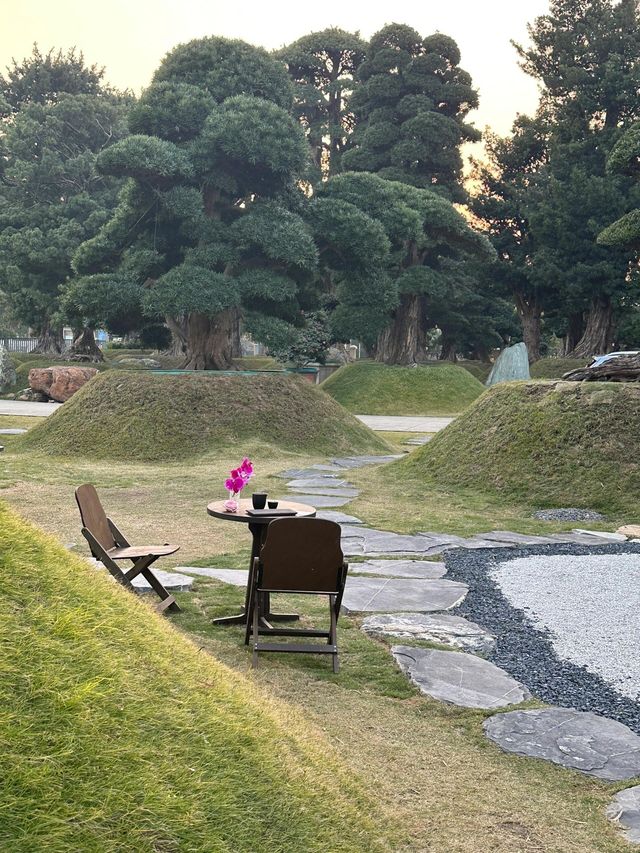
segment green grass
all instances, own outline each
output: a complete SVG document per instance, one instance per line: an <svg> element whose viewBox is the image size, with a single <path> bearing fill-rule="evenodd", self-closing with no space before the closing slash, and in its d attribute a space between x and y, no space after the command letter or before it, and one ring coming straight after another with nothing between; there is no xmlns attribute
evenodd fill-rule
<svg viewBox="0 0 640 853"><path fill-rule="evenodd" d="M525 382L500 384L489 391L430 443L396 464L397 476L404 474L433 482L445 489L468 488L504 501L544 507L563 506L591 507L609 513L636 513L640 484L640 388L632 384Z"/></svg>
<svg viewBox="0 0 640 853"><path fill-rule="evenodd" d="M271 698L246 679L206 653L142 603L2 506L0 510L0 591L2 595L0 678L0 774L4 784L0 810L0 848L14 853L38 850L98 852L112 851L247 851L388 851L389 837L375 824L376 815L354 774L344 768L329 742L293 708Z"/></svg>
<svg viewBox="0 0 640 853"><path fill-rule="evenodd" d="M110 371L94 378L42 424L28 434L16 446L53 455L77 455L97 458L150 461L183 459L234 444L241 456L248 442L260 441L292 450L329 454L388 452L388 445L321 390L289 375L221 375L214 372L189 375L155 375L138 372Z"/></svg>
<svg viewBox="0 0 640 853"><path fill-rule="evenodd" d="M489 375L493 365L489 362L474 361L468 360L461 360L456 363L468 371L477 379L484 384Z"/></svg>
<svg viewBox="0 0 640 853"><path fill-rule="evenodd" d="M572 370L583 367L588 363L588 359L554 358L550 357L541 359L530 365L530 374L533 379L561 379L564 374Z"/></svg>
<svg viewBox="0 0 640 853"><path fill-rule="evenodd" d="M444 362L414 367L390 366L368 362L358 362L342 367L321 384L323 389L345 407L356 414L379 415L454 415L462 411L484 391L481 383L464 368Z"/></svg>

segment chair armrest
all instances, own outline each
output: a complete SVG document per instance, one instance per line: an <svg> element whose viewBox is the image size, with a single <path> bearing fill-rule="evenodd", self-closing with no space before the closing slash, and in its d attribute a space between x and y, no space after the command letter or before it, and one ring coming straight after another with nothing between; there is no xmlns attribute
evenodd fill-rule
<svg viewBox="0 0 640 853"><path fill-rule="evenodd" d="M111 519L107 517L108 524L114 539L115 544L119 547L130 547L130 544Z"/></svg>

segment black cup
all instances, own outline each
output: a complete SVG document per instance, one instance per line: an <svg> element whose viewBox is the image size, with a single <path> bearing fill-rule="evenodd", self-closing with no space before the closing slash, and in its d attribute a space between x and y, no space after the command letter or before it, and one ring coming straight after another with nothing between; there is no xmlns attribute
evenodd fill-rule
<svg viewBox="0 0 640 853"><path fill-rule="evenodd" d="M254 509L264 509L267 501L267 493L252 493L252 504Z"/></svg>
<svg viewBox="0 0 640 853"><path fill-rule="evenodd" d="M278 501L276 500L269 500L268 503L268 508L271 509L276 509L278 506Z"/></svg>

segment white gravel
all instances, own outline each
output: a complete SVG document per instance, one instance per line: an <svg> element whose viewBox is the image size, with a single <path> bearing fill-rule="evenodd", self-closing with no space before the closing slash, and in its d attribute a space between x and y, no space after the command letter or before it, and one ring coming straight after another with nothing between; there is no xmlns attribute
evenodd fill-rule
<svg viewBox="0 0 640 853"><path fill-rule="evenodd" d="M640 554L613 554L584 556L577 555L533 556L500 562L490 572L512 606L525 611L535 625L548 629L557 655L600 676L623 695L636 699L640 696Z"/></svg>

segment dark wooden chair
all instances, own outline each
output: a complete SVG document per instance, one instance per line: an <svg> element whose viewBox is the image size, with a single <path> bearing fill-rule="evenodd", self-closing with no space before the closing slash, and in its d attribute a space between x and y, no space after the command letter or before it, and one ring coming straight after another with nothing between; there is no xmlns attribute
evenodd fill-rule
<svg viewBox="0 0 640 853"><path fill-rule="evenodd" d="M247 640L252 627L253 667L257 666L259 652L296 652L333 655L333 672L339 672L337 636L337 623L348 569L341 547L341 528L336 522L312 518L280 518L269 524L265 541L259 556L254 559L250 581L250 600L247 624ZM330 630L275 628L261 617L270 610L270 596L275 593L321 595L329 596ZM263 642L259 639L264 635L325 638L327 644Z"/></svg>
<svg viewBox="0 0 640 853"><path fill-rule="evenodd" d="M179 547L167 544L157 545L131 546L111 519L107 517L94 486L88 483L76 488L75 495L83 526L82 533L89 544L93 557L103 563L115 580L131 591L137 591L130 581L138 575L142 575L161 600L157 608L158 612L172 611L179 613L180 609L174 598L149 568L159 557L168 556L178 551ZM116 561L129 560L134 564L129 570L122 570Z"/></svg>

